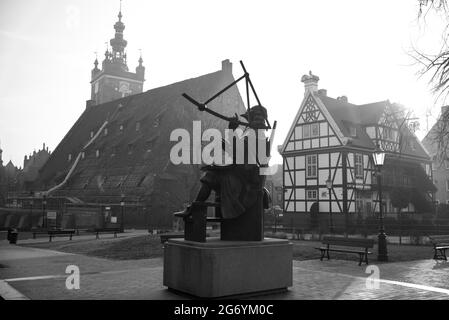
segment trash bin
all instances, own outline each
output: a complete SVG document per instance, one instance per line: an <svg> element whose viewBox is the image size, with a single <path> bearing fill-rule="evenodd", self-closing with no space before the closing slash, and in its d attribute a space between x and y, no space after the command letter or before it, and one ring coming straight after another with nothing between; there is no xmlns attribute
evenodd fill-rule
<svg viewBox="0 0 449 320"><path fill-rule="evenodd" d="M10 233L8 230L8 239L10 244L16 244L17 242L18 237L18 233L14 228Z"/></svg>
<svg viewBox="0 0 449 320"><path fill-rule="evenodd" d="M8 228L7 233L7 238L8 242L10 239L11 233L16 230L12 229L14 228Z"/></svg>

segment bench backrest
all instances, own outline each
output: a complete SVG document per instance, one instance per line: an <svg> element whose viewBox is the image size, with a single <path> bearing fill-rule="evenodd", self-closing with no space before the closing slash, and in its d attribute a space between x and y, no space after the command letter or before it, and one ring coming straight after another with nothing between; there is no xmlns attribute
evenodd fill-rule
<svg viewBox="0 0 449 320"><path fill-rule="evenodd" d="M356 238L334 237L329 237L327 236L323 238L322 243L328 245L346 246L349 247L369 248L373 248L374 244L374 239Z"/></svg>
<svg viewBox="0 0 449 320"><path fill-rule="evenodd" d="M120 231L120 228L116 227L110 227L106 228L94 228L94 231L97 232L109 232Z"/></svg>
<svg viewBox="0 0 449 320"><path fill-rule="evenodd" d="M437 236L430 236L430 238L433 244L438 245L436 244L445 245L449 245L449 235L439 235Z"/></svg>
<svg viewBox="0 0 449 320"><path fill-rule="evenodd" d="M49 229L48 234L67 234L74 233L75 231L74 229L71 229L67 230L50 230Z"/></svg>

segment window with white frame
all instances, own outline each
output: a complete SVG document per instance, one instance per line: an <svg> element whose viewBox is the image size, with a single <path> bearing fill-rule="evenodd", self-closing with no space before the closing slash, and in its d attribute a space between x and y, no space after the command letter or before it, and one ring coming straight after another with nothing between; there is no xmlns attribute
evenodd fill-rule
<svg viewBox="0 0 449 320"><path fill-rule="evenodd" d="M315 123L311 124L311 137L313 138L315 137L319 137L319 125L318 123Z"/></svg>
<svg viewBox="0 0 449 320"><path fill-rule="evenodd" d="M361 154L356 154L355 153L354 158L355 174L356 178L363 178L363 155Z"/></svg>
<svg viewBox="0 0 449 320"><path fill-rule="evenodd" d="M307 155L306 158L306 177L309 178L316 178L317 176L317 155Z"/></svg>
<svg viewBox="0 0 449 320"><path fill-rule="evenodd" d="M310 131L311 129L309 124L305 125L303 127L303 138L310 138L310 133L311 133Z"/></svg>
<svg viewBox="0 0 449 320"><path fill-rule="evenodd" d="M310 189L306 191L306 199L309 200L316 200L318 199L317 194L318 196L318 191L315 189Z"/></svg>

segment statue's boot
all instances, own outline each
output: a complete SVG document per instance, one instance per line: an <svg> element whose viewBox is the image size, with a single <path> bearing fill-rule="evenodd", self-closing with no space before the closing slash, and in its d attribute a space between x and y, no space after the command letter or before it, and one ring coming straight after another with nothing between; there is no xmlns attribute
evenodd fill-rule
<svg viewBox="0 0 449 320"><path fill-rule="evenodd" d="M175 214L173 215L180 218L184 218L190 216L192 214L191 209L191 205L187 206L185 210L173 213Z"/></svg>

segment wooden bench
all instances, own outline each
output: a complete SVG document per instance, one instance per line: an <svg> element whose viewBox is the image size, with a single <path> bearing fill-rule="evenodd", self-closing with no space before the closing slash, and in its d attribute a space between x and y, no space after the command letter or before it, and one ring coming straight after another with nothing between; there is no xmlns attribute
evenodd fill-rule
<svg viewBox="0 0 449 320"><path fill-rule="evenodd" d="M32 229L33 239L36 239L36 234L43 234L47 235L48 234L48 230L46 229Z"/></svg>
<svg viewBox="0 0 449 320"><path fill-rule="evenodd" d="M69 235L69 239L72 240L72 236L74 235L75 231L74 229L57 229L53 230L48 230L47 232L49 236L49 242L51 242L53 237L58 236L60 236Z"/></svg>
<svg viewBox="0 0 449 320"><path fill-rule="evenodd" d="M320 260L322 261L325 255L329 261L330 257L329 252L331 251L335 252L350 253L355 253L359 255L359 267L364 261L368 266L368 255L372 253L368 249L373 248L374 244L374 240L370 239L358 238L332 237L323 237L322 244L326 245L315 249L321 250L321 255Z"/></svg>
<svg viewBox="0 0 449 320"><path fill-rule="evenodd" d="M430 239L434 247L434 255L433 259L438 260L443 260L447 261L446 250L449 249L449 235L440 235L436 236L429 236Z"/></svg>
<svg viewBox="0 0 449 320"><path fill-rule="evenodd" d="M99 234L102 233L114 233L114 238L117 238L117 233L121 232L121 229L119 228L95 228L91 230L88 231L92 232L96 234L96 239L99 239Z"/></svg>

